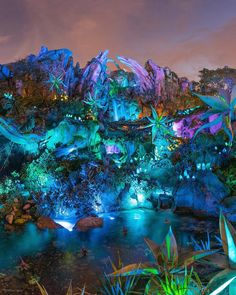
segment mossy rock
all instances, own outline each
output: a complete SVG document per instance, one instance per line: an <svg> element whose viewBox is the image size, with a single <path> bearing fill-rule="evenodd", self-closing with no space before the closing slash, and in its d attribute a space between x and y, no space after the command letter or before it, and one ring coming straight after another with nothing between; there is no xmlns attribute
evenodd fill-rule
<svg viewBox="0 0 236 295"><path fill-rule="evenodd" d="M17 218L14 222L15 225L23 225L28 221L26 219L22 218Z"/></svg>

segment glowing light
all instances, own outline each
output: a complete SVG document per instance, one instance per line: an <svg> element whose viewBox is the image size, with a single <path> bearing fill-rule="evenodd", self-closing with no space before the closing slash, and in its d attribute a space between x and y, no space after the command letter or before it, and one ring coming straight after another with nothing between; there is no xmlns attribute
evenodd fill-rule
<svg viewBox="0 0 236 295"><path fill-rule="evenodd" d="M139 202L143 202L145 200L145 196L141 193L138 193L137 196Z"/></svg>
<svg viewBox="0 0 236 295"><path fill-rule="evenodd" d="M116 218L111 216L109 218L110 220L114 220Z"/></svg>
<svg viewBox="0 0 236 295"><path fill-rule="evenodd" d="M130 198L130 203L133 205L137 205L137 200L133 198Z"/></svg>
<svg viewBox="0 0 236 295"><path fill-rule="evenodd" d="M58 219L54 219L55 222L59 224L66 229L71 232L72 231L75 224L67 220Z"/></svg>
<svg viewBox="0 0 236 295"><path fill-rule="evenodd" d="M234 276L234 277L230 279L223 284L213 292L209 294L212 295L216 295L220 293L222 291L229 285L230 285L232 281L236 278L236 276Z"/></svg>
<svg viewBox="0 0 236 295"><path fill-rule="evenodd" d="M135 214L134 217L135 220L137 220L141 219L141 215L139 214Z"/></svg>

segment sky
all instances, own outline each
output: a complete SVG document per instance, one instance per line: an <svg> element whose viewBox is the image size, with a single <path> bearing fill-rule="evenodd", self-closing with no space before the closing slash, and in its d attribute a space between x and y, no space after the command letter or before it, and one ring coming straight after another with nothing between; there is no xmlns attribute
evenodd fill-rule
<svg viewBox="0 0 236 295"><path fill-rule="evenodd" d="M144 65L145 61L150 58L160 66L168 66L179 75L188 77L197 80L198 76L198 71L204 67L211 69L227 65L236 68L236 0L0 0L0 64L11 62L24 57L31 53L35 54L39 52L41 45L46 45L49 49L68 48L73 51L75 61L79 61L82 68L93 57L105 49L110 49L110 57L114 58L117 55L127 56L137 60L140 64Z"/></svg>

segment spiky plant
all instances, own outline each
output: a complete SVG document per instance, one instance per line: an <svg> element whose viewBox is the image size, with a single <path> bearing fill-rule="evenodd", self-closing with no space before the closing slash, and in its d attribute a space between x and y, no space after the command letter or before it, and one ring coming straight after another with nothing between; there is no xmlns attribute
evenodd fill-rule
<svg viewBox="0 0 236 295"><path fill-rule="evenodd" d="M162 115L158 115L155 109L156 108L151 107L152 109L152 118L148 117L150 124L144 127L147 128L151 127L152 129L152 142L154 143L158 133L160 131L165 135L170 134L168 135L173 135L173 133L169 127L168 126L169 122L170 123L172 122Z"/></svg>
<svg viewBox="0 0 236 295"><path fill-rule="evenodd" d="M147 263L137 263L128 265L114 272L113 271L113 275L121 275L125 276L130 275L134 275L147 277L150 276L161 275L167 272L171 274L178 273L183 270L187 267L192 264L197 260L203 258L216 252L216 250L204 251L196 251L190 252L180 255L179 254L176 240L171 228L171 226L162 244L160 246L148 238L144 238L146 243L150 249L155 259L155 264Z"/></svg>
<svg viewBox="0 0 236 295"><path fill-rule="evenodd" d="M230 223L221 212L219 220L220 234L223 248L225 255L218 265L220 267L225 269L212 278L207 286L207 290L211 291L214 290L211 295L215 295L218 294L228 286L228 295L232 295L236 294L236 286L235 282L236 274L236 232L234 228L231 223Z"/></svg>
<svg viewBox="0 0 236 295"><path fill-rule="evenodd" d="M216 115L216 118L211 122L205 124L199 128L195 134L195 136L204 129L212 127L221 123L223 129L229 138L230 142L232 142L234 137L234 132L235 132L232 127L232 122L236 120L236 85L235 85L232 90L231 95L213 96L208 96L202 95L195 93L193 93L211 108L203 115L201 119L209 119L210 116L215 115Z"/></svg>
<svg viewBox="0 0 236 295"><path fill-rule="evenodd" d="M145 290L145 295L184 295L189 294L190 290L194 292L198 290L197 283L194 282L192 278L193 274L193 269L191 269L189 273L186 267L183 275L176 275L165 273L164 277L160 277L154 278L147 283Z"/></svg>
<svg viewBox="0 0 236 295"><path fill-rule="evenodd" d="M118 277L114 277L104 274L104 278L101 282L102 287L99 291L104 295L121 295L138 294L140 294L134 291L138 281L138 279L136 276Z"/></svg>
<svg viewBox="0 0 236 295"><path fill-rule="evenodd" d="M50 91L56 91L57 94L61 94L64 87L65 89L66 87L66 86L63 81L63 74L57 76L51 73L49 73L49 78L47 82L46 83L50 85Z"/></svg>
<svg viewBox="0 0 236 295"><path fill-rule="evenodd" d="M42 295L49 295L47 291L44 286L43 286L36 281L36 283L38 287L41 294ZM67 291L65 295L73 295L72 285L71 281ZM85 287L83 287L83 288L80 293L81 294L75 293L78 295L85 295Z"/></svg>

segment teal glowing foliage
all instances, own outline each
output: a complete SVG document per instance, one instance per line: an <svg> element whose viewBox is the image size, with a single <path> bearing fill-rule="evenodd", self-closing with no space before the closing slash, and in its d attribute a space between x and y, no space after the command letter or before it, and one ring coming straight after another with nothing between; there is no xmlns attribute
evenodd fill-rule
<svg viewBox="0 0 236 295"><path fill-rule="evenodd" d="M7 92L3 94L4 98L10 100L14 100L13 94L8 92Z"/></svg>
<svg viewBox="0 0 236 295"><path fill-rule="evenodd" d="M211 291L210 295L215 295L220 294L221 291L228 287L228 295L232 295L236 294L236 286L235 282L236 274L236 232L230 222L226 219L222 213L220 215L219 222L220 232L222 243L223 249L226 256L226 260L225 263L228 267L226 269L219 273L211 279L207 286L207 290Z"/></svg>
<svg viewBox="0 0 236 295"><path fill-rule="evenodd" d="M26 150L35 153L38 149L38 145L42 137L38 135L34 134L23 134L18 130L15 128L13 124L6 120L2 118L0 118L0 134L2 135L9 140L14 143L19 144L24 146Z"/></svg>
<svg viewBox="0 0 236 295"><path fill-rule="evenodd" d="M208 231L207 234L207 239L206 241L200 240L200 242L196 241L193 237L191 239L195 250L211 250L211 246L210 235Z"/></svg>
<svg viewBox="0 0 236 295"><path fill-rule="evenodd" d="M223 214L220 214L220 233L222 241L224 251L227 256L229 260L229 265L230 263L231 268L236 269L236 232L235 230L229 221L225 218Z"/></svg>
<svg viewBox="0 0 236 295"><path fill-rule="evenodd" d="M105 274L104 277L104 278L101 282L102 287L101 288L99 291L104 295L121 295L136 294L132 292L136 286L138 281L137 277L135 276L131 276L120 278L114 278Z"/></svg>
<svg viewBox="0 0 236 295"><path fill-rule="evenodd" d="M190 289L194 291L190 294L197 294L199 293L195 293L196 286L193 286L193 282L192 277L193 273L193 269L192 268L188 274L188 272L187 268L185 268L184 275L176 275L165 273L164 278L157 277L150 280L146 286L145 290L145 294L148 295L159 295L157 294L164 295L182 295L189 294Z"/></svg>
<svg viewBox="0 0 236 295"><path fill-rule="evenodd" d="M55 184L55 179L53 173L53 172L48 170L48 164L52 165L53 164L52 160L49 155L45 154L42 154L38 161L33 161L27 166L25 171L26 175L25 180L25 185L27 189L34 191L47 191L53 188Z"/></svg>
<svg viewBox="0 0 236 295"><path fill-rule="evenodd" d="M159 116L154 108L152 106L152 118L148 118L148 119L150 122L151 123L144 127L147 128L152 127L152 142L154 143L156 138L159 131L162 131L165 136L167 134L172 135L173 133L168 126L168 125L172 122L162 115Z"/></svg>
<svg viewBox="0 0 236 295"><path fill-rule="evenodd" d="M61 94L64 87L65 89L66 87L66 86L63 81L63 74L62 74L58 76L53 75L55 74L49 73L49 79L46 83L50 85L50 91L55 91L59 94Z"/></svg>

